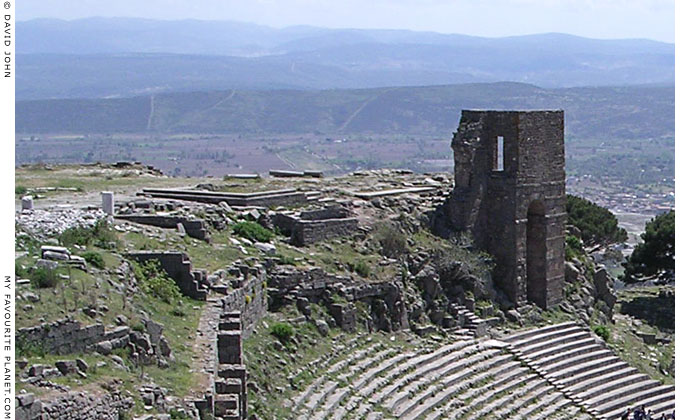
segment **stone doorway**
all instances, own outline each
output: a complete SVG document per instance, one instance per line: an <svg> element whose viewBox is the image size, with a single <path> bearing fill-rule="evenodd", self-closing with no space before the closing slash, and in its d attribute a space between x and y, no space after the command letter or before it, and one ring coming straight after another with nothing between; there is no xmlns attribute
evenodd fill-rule
<svg viewBox="0 0 690 420"><path fill-rule="evenodd" d="M546 299L547 291L546 237L546 224L545 207L542 201L532 201L528 209L527 222L527 236L526 240L527 254L526 262L527 270L527 299L545 309L547 305Z"/></svg>

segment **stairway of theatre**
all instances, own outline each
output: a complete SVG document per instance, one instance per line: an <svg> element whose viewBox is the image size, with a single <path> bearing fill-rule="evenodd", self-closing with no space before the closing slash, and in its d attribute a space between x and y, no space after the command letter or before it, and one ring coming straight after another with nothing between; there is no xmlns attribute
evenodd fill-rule
<svg viewBox="0 0 690 420"><path fill-rule="evenodd" d="M660 418L662 413L671 414L675 408L675 387L671 385L664 385L642 373L619 358L597 337L588 330L574 323L564 323L510 335L505 341L509 343L509 349L521 360L527 364L579 405L600 419L610 420L619 418L626 409L642 406L653 411L655 418Z"/></svg>
<svg viewBox="0 0 690 420"><path fill-rule="evenodd" d="M325 360L314 380L289 402L295 419L304 419L428 419L504 419L557 420L612 419L629 406L644 404L660 415L663 411L669 413L674 409L673 387L663 386L636 371L618 358L585 329L573 323L565 323L513 334L504 341L460 335L452 343L431 349L411 350L402 346L383 344L351 343L346 356L336 361Z"/></svg>

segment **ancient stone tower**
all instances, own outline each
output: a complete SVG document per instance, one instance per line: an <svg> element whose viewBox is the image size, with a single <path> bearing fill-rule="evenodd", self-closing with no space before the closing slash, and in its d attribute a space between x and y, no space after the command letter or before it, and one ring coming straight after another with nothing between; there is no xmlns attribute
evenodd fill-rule
<svg viewBox="0 0 690 420"><path fill-rule="evenodd" d="M564 111L479 111L463 110L458 130L452 141L455 163L455 186L447 207L451 221L456 229L471 231L477 246L493 255L495 259L494 281L517 305L530 300L543 308L551 307L561 301L564 278L564 228L565 220Z"/></svg>

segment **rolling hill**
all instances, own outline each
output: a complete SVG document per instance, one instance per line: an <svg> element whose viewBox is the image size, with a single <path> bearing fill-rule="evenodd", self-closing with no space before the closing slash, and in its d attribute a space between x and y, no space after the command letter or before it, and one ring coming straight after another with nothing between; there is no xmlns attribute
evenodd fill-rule
<svg viewBox="0 0 690 420"><path fill-rule="evenodd" d="M642 39L600 40L555 33L499 38L486 38L463 35L393 30L330 29L302 26L279 29L238 22L204 21L164 21L116 18L93 18L71 21L41 19L17 23L17 99L125 97L164 92L233 89L349 89L509 81L533 84L544 87L563 87L650 84L673 84L675 72L675 45Z"/></svg>
<svg viewBox="0 0 690 420"><path fill-rule="evenodd" d="M21 133L106 133L118 132L141 133L236 133L259 134L309 133L353 133L446 135L456 128L460 110L465 108L508 109L564 109L566 113L566 131L568 136L579 138L645 138L674 137L674 86L591 87L548 89L520 83L487 83L437 86L315 91L295 90L241 90L169 93L129 98L97 99L65 99L20 101L16 102L16 132Z"/></svg>

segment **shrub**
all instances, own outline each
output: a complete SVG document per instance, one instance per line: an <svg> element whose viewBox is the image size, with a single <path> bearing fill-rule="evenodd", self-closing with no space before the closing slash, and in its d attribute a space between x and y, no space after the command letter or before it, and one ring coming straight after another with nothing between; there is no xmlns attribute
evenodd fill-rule
<svg viewBox="0 0 690 420"><path fill-rule="evenodd" d="M566 210L568 214L568 223L577 227L581 232L583 241L588 244L599 243L609 243L622 242L627 239L627 233L624 228L619 228L617 219L609 210L583 198L571 195L567 195L566 206Z"/></svg>
<svg viewBox="0 0 690 420"><path fill-rule="evenodd" d="M92 226L88 227L73 227L68 229L61 233L58 239L63 246L68 246L75 245L86 246L92 244L101 248L110 248L112 243L117 242L117 237L108 224L107 219L101 219Z"/></svg>
<svg viewBox="0 0 690 420"><path fill-rule="evenodd" d="M397 258L407 253L407 241L404 233L392 223L387 223L379 226L376 230L374 234L375 241L378 243L381 249L381 254L390 258Z"/></svg>
<svg viewBox="0 0 690 420"><path fill-rule="evenodd" d="M59 283L59 279L55 271L48 268L43 267L33 268L29 274L29 278L32 285L36 288L54 288Z"/></svg>
<svg viewBox="0 0 690 420"><path fill-rule="evenodd" d="M584 248L581 240L573 235L567 235L565 241L565 252L566 260L572 261L580 257L584 254Z"/></svg>
<svg viewBox="0 0 690 420"><path fill-rule="evenodd" d="M295 332L293 327L289 323L279 322L271 325L270 333L279 339L283 343L287 342L289 339L293 337Z"/></svg>
<svg viewBox="0 0 690 420"><path fill-rule="evenodd" d="M145 332L145 327L143 323L139 322L131 326L132 330L142 333Z"/></svg>
<svg viewBox="0 0 690 420"><path fill-rule="evenodd" d="M465 290L473 290L478 294L477 298L491 298L494 293L491 274L494 266L491 256L484 252L474 250L471 238L466 233L458 236L451 238L450 242L451 246L438 251L434 256L434 260L437 271L440 276L442 281L462 285Z"/></svg>
<svg viewBox="0 0 690 420"><path fill-rule="evenodd" d="M104 269L105 267L105 263L103 258L101 254L97 252L91 251L90 251L83 253L82 256L87 262L100 269Z"/></svg>
<svg viewBox="0 0 690 420"><path fill-rule="evenodd" d="M36 341L28 341L22 334L16 334L16 350L17 356L22 357L45 357L47 352L44 343Z"/></svg>
<svg viewBox="0 0 690 420"><path fill-rule="evenodd" d="M358 260L351 269L354 271L359 275L366 278L370 276L371 272L371 270L368 264L363 260Z"/></svg>
<svg viewBox="0 0 690 420"><path fill-rule="evenodd" d="M168 303L172 304L182 298L182 295L179 288L173 279L170 278L160 267L160 263L156 260L149 260L143 263L133 262L133 269L135 277L139 285L145 293L156 297Z"/></svg>
<svg viewBox="0 0 690 420"><path fill-rule="evenodd" d="M610 338L610 331L608 327L601 325L597 325L593 327L593 331L605 341L608 342Z"/></svg>
<svg viewBox="0 0 690 420"><path fill-rule="evenodd" d="M233 226L233 232L243 237L254 241L263 242L268 242L273 238L274 234L270 230L266 229L259 224L255 222L247 221L243 221L238 223Z"/></svg>
<svg viewBox="0 0 690 420"><path fill-rule="evenodd" d="M28 189L25 187L20 185L16 185L15 188L15 195L24 195L27 193Z"/></svg>

